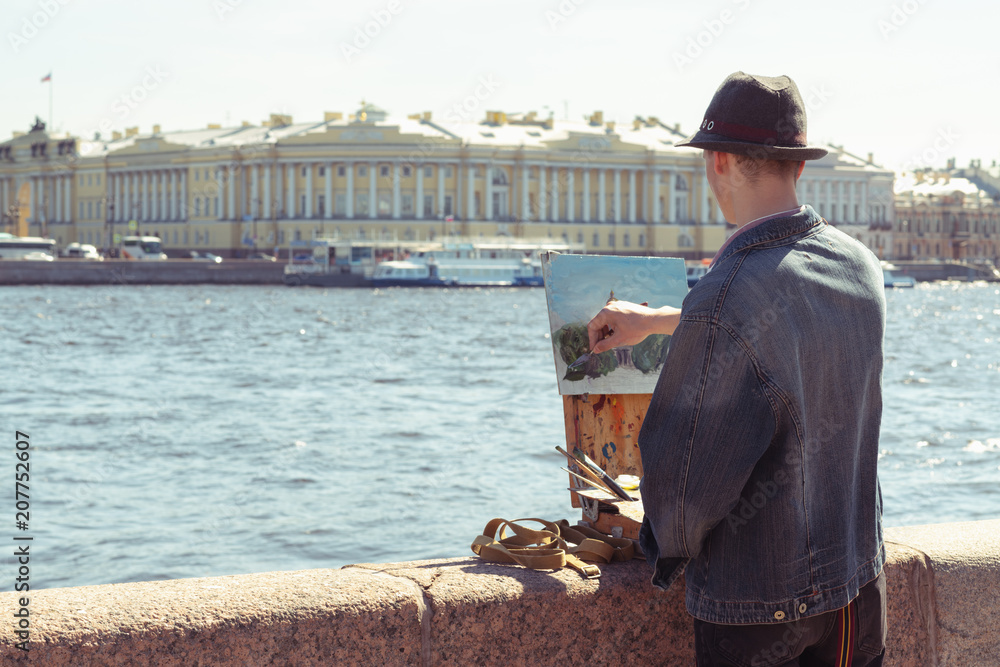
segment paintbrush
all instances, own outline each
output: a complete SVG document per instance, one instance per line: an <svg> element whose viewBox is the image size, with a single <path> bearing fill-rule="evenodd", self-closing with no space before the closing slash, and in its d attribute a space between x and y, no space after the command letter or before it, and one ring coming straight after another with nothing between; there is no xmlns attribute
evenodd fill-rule
<svg viewBox="0 0 1000 667"><path fill-rule="evenodd" d="M592 460L579 447L574 447L573 455L596 475L599 477L600 481L610 489L618 498L631 502L636 500L626 492L601 468Z"/></svg>
<svg viewBox="0 0 1000 667"><path fill-rule="evenodd" d="M561 469L569 473L573 477L589 486L605 492L614 495L612 491L603 485L591 480L564 467L561 467Z"/></svg>
<svg viewBox="0 0 1000 667"><path fill-rule="evenodd" d="M584 463L579 459L571 455L566 451L557 445L556 450L563 454L573 464L588 478L594 482L601 488L606 488L606 484L603 481L603 480ZM609 487L607 489L608 492L614 494Z"/></svg>

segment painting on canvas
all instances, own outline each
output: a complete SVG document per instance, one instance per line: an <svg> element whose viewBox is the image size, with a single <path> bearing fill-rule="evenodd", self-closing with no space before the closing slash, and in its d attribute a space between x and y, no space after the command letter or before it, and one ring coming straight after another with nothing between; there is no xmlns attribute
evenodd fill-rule
<svg viewBox="0 0 1000 667"><path fill-rule="evenodd" d="M576 368L568 367L590 351L586 325L611 298L641 303L646 302L651 307L680 306L688 290L683 259L674 258L607 256L547 253L542 256L543 272L559 390L562 395L652 393L669 346L669 335L655 335L634 346L624 347L590 356Z"/></svg>

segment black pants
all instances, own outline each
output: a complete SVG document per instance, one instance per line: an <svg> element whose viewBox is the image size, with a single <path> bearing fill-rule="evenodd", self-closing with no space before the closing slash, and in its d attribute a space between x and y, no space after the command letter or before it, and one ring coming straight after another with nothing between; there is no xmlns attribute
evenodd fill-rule
<svg viewBox="0 0 1000 667"><path fill-rule="evenodd" d="M843 609L787 623L752 625L723 625L694 619L695 647L698 667L783 667L787 666L816 667L880 667L884 656L886 631L885 577L884 570L878 577L864 586L855 599Z"/></svg>

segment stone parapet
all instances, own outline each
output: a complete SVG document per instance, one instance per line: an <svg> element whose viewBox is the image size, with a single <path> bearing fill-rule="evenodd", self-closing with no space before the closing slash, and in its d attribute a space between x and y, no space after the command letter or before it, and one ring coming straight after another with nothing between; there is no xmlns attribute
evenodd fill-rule
<svg viewBox="0 0 1000 667"><path fill-rule="evenodd" d="M335 570L312 570L30 591L29 654L17 649L15 612L24 593L0 593L0 663L39 665L419 665L524 664L547 665L694 664L691 621L684 608L682 584L665 593L649 586L649 568L640 560L603 566L601 579L585 580L572 569L549 573L463 558L390 564L358 564ZM1000 606L1000 520L888 529L889 648L885 665L1000 665L1000 634L994 630Z"/></svg>

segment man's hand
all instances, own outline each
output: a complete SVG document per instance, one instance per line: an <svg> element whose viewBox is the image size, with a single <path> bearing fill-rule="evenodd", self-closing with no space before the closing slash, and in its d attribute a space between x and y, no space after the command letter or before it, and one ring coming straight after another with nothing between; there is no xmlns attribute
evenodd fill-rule
<svg viewBox="0 0 1000 667"><path fill-rule="evenodd" d="M613 348L638 344L649 335L658 333L672 334L680 320L680 309L667 306L657 309L642 305L620 300L612 300L587 325L589 341L592 353L597 354Z"/></svg>

